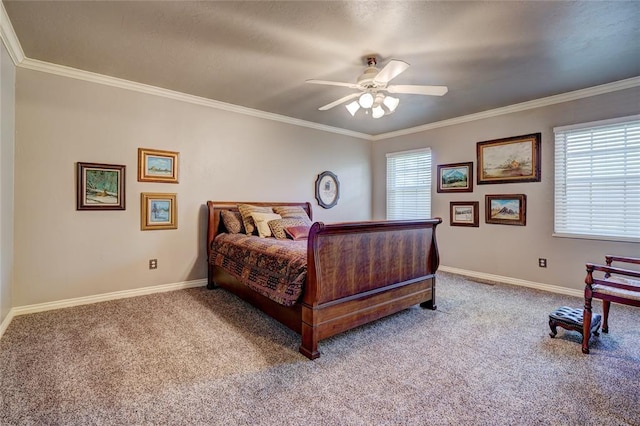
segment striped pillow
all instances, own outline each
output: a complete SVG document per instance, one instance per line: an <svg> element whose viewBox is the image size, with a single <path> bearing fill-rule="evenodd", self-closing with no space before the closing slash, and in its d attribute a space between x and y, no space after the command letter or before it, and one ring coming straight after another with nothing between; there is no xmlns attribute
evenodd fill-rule
<svg viewBox="0 0 640 426"><path fill-rule="evenodd" d="M274 206L273 211L278 214L284 218L301 218L306 219L310 221L310 219L306 211L300 206Z"/></svg>
<svg viewBox="0 0 640 426"><path fill-rule="evenodd" d="M255 223L251 215L253 213L273 213L272 207L263 207L245 204L239 204L238 209L242 217L242 219L245 229L247 235L257 234L257 230L255 226Z"/></svg>

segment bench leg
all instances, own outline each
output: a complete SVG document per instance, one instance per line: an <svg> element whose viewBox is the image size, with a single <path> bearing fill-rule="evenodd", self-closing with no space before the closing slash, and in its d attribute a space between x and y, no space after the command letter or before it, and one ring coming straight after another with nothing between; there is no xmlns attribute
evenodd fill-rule
<svg viewBox="0 0 640 426"><path fill-rule="evenodd" d="M557 326L555 322L556 321L551 320L550 319L549 324L551 330L550 337L554 338L557 334Z"/></svg>
<svg viewBox="0 0 640 426"><path fill-rule="evenodd" d="M591 334L591 322L592 318L591 299L589 298L585 298L585 302L583 314L583 329L582 352L585 354L589 354L589 341Z"/></svg>
<svg viewBox="0 0 640 426"><path fill-rule="evenodd" d="M607 333L608 333L608 318L610 306L611 302L609 301L603 300L603 317L602 332Z"/></svg>

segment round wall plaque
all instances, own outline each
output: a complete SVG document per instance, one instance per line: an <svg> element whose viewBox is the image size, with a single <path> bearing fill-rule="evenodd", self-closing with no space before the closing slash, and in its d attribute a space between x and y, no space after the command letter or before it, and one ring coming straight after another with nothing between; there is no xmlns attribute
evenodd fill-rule
<svg viewBox="0 0 640 426"><path fill-rule="evenodd" d="M337 177L333 172L325 171L318 175L316 182L316 198L320 206L327 209L331 208L337 204L339 197L339 182Z"/></svg>

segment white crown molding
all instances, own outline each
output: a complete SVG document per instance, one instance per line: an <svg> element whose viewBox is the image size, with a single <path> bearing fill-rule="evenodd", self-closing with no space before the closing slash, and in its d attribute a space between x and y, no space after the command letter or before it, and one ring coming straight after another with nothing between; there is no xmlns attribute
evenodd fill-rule
<svg viewBox="0 0 640 426"><path fill-rule="evenodd" d="M367 140L371 140L371 136L367 134L307 121L223 102L162 88L113 77L37 60L26 58L18 65L22 68L38 71L124 89L159 96L184 102L246 115L284 123L348 136Z"/></svg>
<svg viewBox="0 0 640 426"><path fill-rule="evenodd" d="M372 141L377 141L421 132L434 129L498 116L523 111L552 105L575 100L599 95L640 86L640 76L623 80L552 96L494 109L441 121L387 133L380 134L372 136Z"/></svg>
<svg viewBox="0 0 640 426"><path fill-rule="evenodd" d="M0 37L5 45L10 56L17 67L25 58L25 56L5 8L3 3L0 0Z"/></svg>
<svg viewBox="0 0 640 426"><path fill-rule="evenodd" d="M0 35L15 65L23 68L130 90L168 98L194 104L308 128L329 132L371 141L377 141L421 132L434 129L537 108L589 97L640 86L640 76L592 87L512 105L396 131L374 135L367 134L307 121L218 101L139 83L28 58L25 56L3 4L0 0Z"/></svg>
<svg viewBox="0 0 640 426"><path fill-rule="evenodd" d="M441 271L473 278L501 283L531 288L549 292L583 298L584 294L583 290L574 289L535 282L514 278L479 272L461 269L453 267L441 266L437 269Z"/></svg>

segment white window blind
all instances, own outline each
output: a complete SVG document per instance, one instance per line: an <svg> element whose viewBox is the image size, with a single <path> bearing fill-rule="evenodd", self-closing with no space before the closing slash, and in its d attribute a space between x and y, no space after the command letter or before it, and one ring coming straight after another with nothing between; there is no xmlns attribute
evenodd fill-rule
<svg viewBox="0 0 640 426"><path fill-rule="evenodd" d="M431 149L424 149L387 154L387 219L392 220L415 219L422 219L431 217Z"/></svg>
<svg viewBox="0 0 640 426"><path fill-rule="evenodd" d="M554 235L562 236L592 238L622 241L640 241L640 115L612 120L555 128L555 226Z"/></svg>

